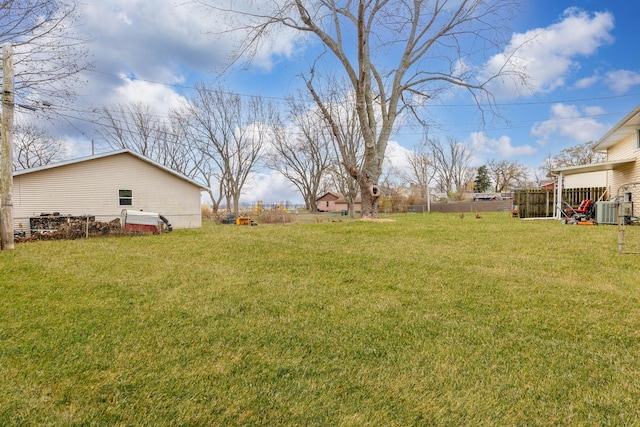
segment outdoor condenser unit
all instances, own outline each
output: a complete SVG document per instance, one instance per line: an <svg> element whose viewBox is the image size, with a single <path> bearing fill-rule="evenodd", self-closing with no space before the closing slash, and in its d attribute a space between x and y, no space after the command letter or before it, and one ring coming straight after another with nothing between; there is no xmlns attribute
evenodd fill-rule
<svg viewBox="0 0 640 427"><path fill-rule="evenodd" d="M596 224L618 224L617 213L617 207L618 203L614 201L608 201L604 202L596 202Z"/></svg>

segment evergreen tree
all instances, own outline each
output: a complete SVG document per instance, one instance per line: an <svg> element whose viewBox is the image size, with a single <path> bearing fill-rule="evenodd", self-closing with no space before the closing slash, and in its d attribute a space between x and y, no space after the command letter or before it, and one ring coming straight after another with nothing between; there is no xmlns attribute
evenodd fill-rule
<svg viewBox="0 0 640 427"><path fill-rule="evenodd" d="M491 178L490 180L488 169L485 165L478 167L476 179L474 181L474 188L475 192L482 193L487 191L491 189L492 185Z"/></svg>

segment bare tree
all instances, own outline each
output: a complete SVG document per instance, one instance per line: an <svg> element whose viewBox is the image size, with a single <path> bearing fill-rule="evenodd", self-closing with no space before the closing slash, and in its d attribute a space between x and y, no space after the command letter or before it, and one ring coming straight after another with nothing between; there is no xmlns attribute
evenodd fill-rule
<svg viewBox="0 0 640 427"><path fill-rule="evenodd" d="M109 107L103 107L102 112L100 134L109 146L116 149L129 149L151 159L155 159L156 154L160 151L160 134L163 130L160 118L152 113L149 105L139 102L128 104L119 104Z"/></svg>
<svg viewBox="0 0 640 427"><path fill-rule="evenodd" d="M203 84L199 84L193 97L189 102L189 113L191 117L190 135L193 142L198 145L200 151L210 166L216 165L213 175L218 182L220 191L224 193L227 203L227 207L237 213L239 209L239 200L243 190L256 166L261 159L266 138L270 135L271 125L275 119L273 109L259 97L243 98L220 87L210 87Z"/></svg>
<svg viewBox="0 0 640 427"><path fill-rule="evenodd" d="M259 51L261 41L277 26L293 29L316 37L337 62L338 66L331 64L332 70L344 72L355 95L355 105L364 143L364 158L360 167L343 160L348 171L358 181L362 195L362 217L378 217L378 185L388 141L397 118L406 109L411 109L436 97L450 87L460 87L472 93L477 102L489 98L488 83L499 76L523 77L503 64L493 69L480 71L469 64L479 56L491 54L491 49L506 44L502 36L507 34L501 26L509 22L508 13L512 11L516 2L512 0L427 0L402 1L380 0L338 1L316 0L286 0L271 3L274 8L268 12L257 10L250 15L240 9L224 9L213 1L200 0L199 4L207 5L218 13L222 10L243 15L249 22L244 25L250 31L238 52L244 54ZM338 127L318 90L314 81L315 71L322 72L321 54L304 81L323 113L334 129Z"/></svg>
<svg viewBox="0 0 640 427"><path fill-rule="evenodd" d="M123 104L103 108L99 131L108 146L115 149L129 149L190 178L200 178L198 171L198 165L201 159L189 145L187 141L187 116L181 112L171 111L168 116L160 116L153 113L149 104L139 103Z"/></svg>
<svg viewBox="0 0 640 427"><path fill-rule="evenodd" d="M204 176L200 170L200 164L204 161L198 150L190 145L188 138L188 120L182 112L178 111L170 111L169 116L160 120L157 128L155 144L156 148L154 160L163 165L186 176L200 181L204 181Z"/></svg>
<svg viewBox="0 0 640 427"><path fill-rule="evenodd" d="M380 189L382 193L382 197L381 202L386 212L399 212L403 209L407 209L407 204L410 194L403 176L399 169L392 165L388 159L385 159L385 164L379 181Z"/></svg>
<svg viewBox="0 0 640 427"><path fill-rule="evenodd" d="M446 143L442 143L439 138L429 138L428 143L429 149L435 171L435 179L441 190L449 194L455 192L462 192L465 186L470 179L472 174L469 166L472 158L472 153L468 147L453 137L448 137Z"/></svg>
<svg viewBox="0 0 640 427"><path fill-rule="evenodd" d="M344 86L333 79L327 87L327 93L322 96L325 101L322 115L329 129L335 154L334 158L339 160L331 168L331 176L335 186L345 198L350 216L355 217L355 205L359 191L359 184L356 177L349 171L353 169L361 169L364 161L364 142L356 109L354 93Z"/></svg>
<svg viewBox="0 0 640 427"><path fill-rule="evenodd" d="M327 185L325 187L337 190L344 198L347 203L348 212L351 217L355 217L355 205L357 200L358 188L357 182L353 177L346 173L341 163L336 162L330 166L327 172L326 179Z"/></svg>
<svg viewBox="0 0 640 427"><path fill-rule="evenodd" d="M498 193L508 191L511 186L522 187L528 181L528 168L524 165L516 161L510 161L504 160L500 161L492 160L488 162L487 166L489 174L494 185L494 191Z"/></svg>
<svg viewBox="0 0 640 427"><path fill-rule="evenodd" d="M315 109L306 111L306 103L302 102L303 97L287 98L288 110L288 118L291 124L288 128L281 124L273 127L274 137L271 143L271 151L266 154L266 166L277 171L296 186L305 201L306 208L317 212L317 199L324 174L333 162L333 153L327 127L323 118Z"/></svg>
<svg viewBox="0 0 640 427"><path fill-rule="evenodd" d="M79 82L79 74L92 65L87 61L86 36L75 31L75 24L78 17L77 2L73 0L44 1L40 0L0 0L0 44L10 43L14 48L16 105L23 102L32 105L49 105L55 99L62 104L72 97L74 88Z"/></svg>
<svg viewBox="0 0 640 427"><path fill-rule="evenodd" d="M593 151L598 141L592 141L576 145L562 150L555 156L548 155L543 168L548 172L553 169L561 167L576 166L600 162L604 160L606 157L605 153Z"/></svg>
<svg viewBox="0 0 640 427"><path fill-rule="evenodd" d="M58 161L64 160L65 156L64 145L63 141L51 136L43 129L31 123L20 125L16 125L14 129L14 160L13 164L14 170L25 169L42 166Z"/></svg>
<svg viewBox="0 0 640 427"><path fill-rule="evenodd" d="M404 177L408 182L415 185L420 189L420 193L424 196L426 202L429 203L429 190L430 184L436 174L436 170L430 157L429 150L429 145L427 136L425 133L425 139L422 141L414 145L413 149L407 153L407 161L411 169L411 173Z"/></svg>

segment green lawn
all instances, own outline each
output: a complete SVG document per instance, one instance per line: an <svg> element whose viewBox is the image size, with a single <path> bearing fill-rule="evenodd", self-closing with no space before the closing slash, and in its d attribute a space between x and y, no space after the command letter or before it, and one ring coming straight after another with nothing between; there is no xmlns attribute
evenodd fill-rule
<svg viewBox="0 0 640 427"><path fill-rule="evenodd" d="M0 254L0 425L340 425L344 426L473 425L637 425L640 421L640 255L618 255L616 226L587 227L564 225L557 221L521 221L504 214L483 214L479 220L469 213L394 216L395 222L346 221L249 227L207 225L197 230L179 230L165 235L24 243Z"/></svg>

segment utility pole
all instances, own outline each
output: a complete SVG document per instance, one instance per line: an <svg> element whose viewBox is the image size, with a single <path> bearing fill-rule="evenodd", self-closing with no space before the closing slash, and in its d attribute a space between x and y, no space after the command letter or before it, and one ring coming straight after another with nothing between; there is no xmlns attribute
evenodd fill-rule
<svg viewBox="0 0 640 427"><path fill-rule="evenodd" d="M14 76L12 50L10 45L3 45L2 70L2 106L1 129L0 136L1 140L0 159L0 250L10 250L14 249L13 219L13 203L12 199L13 183L12 156L13 134L14 96Z"/></svg>

